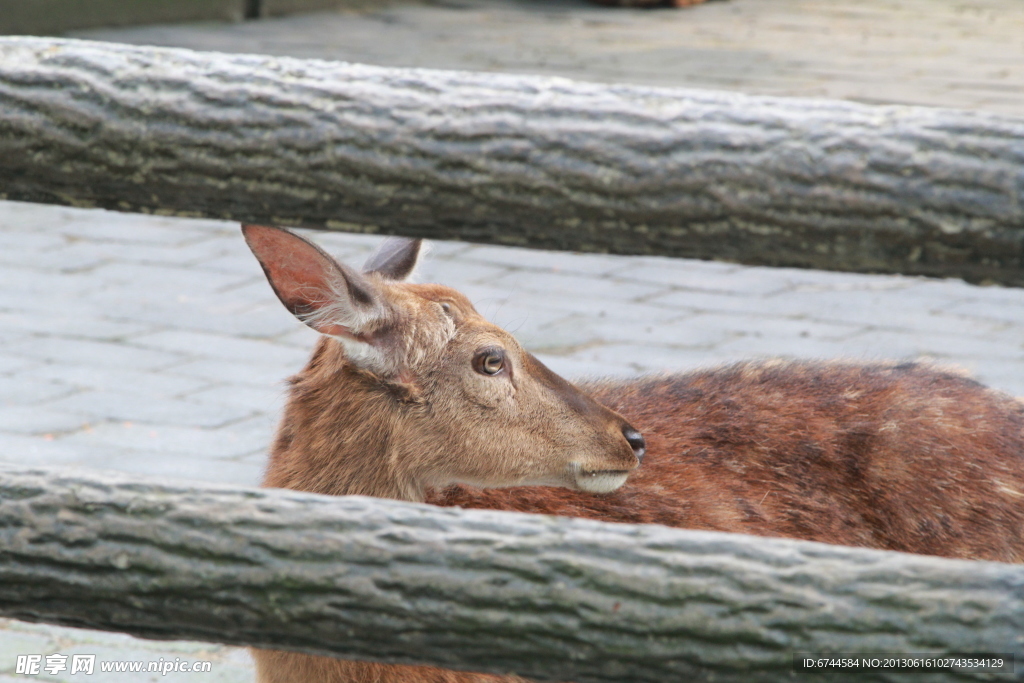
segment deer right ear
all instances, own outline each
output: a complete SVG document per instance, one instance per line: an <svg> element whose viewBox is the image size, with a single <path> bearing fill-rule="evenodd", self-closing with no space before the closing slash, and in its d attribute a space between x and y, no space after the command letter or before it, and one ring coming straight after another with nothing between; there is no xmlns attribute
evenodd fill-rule
<svg viewBox="0 0 1024 683"><path fill-rule="evenodd" d="M382 243L375 253L367 261L363 267L363 273L377 273L391 280L400 281L405 281L411 276L416 267L422 251L423 240L398 237L390 237Z"/></svg>
<svg viewBox="0 0 1024 683"><path fill-rule="evenodd" d="M271 286L284 306L300 320L319 332L347 341L368 344L373 332L388 321L389 310L377 285L358 273L340 264L316 245L297 235L281 228L255 225L242 225L242 231L247 243L259 262Z"/></svg>

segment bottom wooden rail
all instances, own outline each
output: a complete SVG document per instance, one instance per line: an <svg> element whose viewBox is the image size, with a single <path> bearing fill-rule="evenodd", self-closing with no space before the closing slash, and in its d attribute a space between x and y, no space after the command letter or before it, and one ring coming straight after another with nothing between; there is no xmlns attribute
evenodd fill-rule
<svg viewBox="0 0 1024 683"><path fill-rule="evenodd" d="M312 653L522 675L542 680L665 682L690 680L765 681L792 677L793 653L1024 653L1024 566L960 561L776 539L496 512L460 510L357 497L335 498L284 491L170 483L94 471L0 466L0 615L31 621L119 631L156 639L186 638L241 645L271 646ZM934 675L930 680L992 679L963 670ZM863 674L837 670L828 680L862 679Z"/></svg>

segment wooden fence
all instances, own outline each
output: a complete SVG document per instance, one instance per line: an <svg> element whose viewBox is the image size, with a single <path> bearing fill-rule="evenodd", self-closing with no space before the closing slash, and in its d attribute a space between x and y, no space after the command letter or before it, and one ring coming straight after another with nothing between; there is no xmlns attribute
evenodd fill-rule
<svg viewBox="0 0 1024 683"><path fill-rule="evenodd" d="M790 679L795 653L1023 653L1024 642L1024 566L963 561L779 539L480 510L463 510L359 497L331 497L285 491L176 484L100 472L0 466L0 615L64 625L122 631L149 638L184 638L292 649L309 653L502 673L512 671L542 681L661 683L668 681L760 682ZM987 680L1015 675L948 671L927 680ZM863 672L830 672L828 681L864 680ZM886 680L922 680L920 672L887 673Z"/></svg>
<svg viewBox="0 0 1024 683"><path fill-rule="evenodd" d="M1024 121L977 113L584 84L560 79L392 69L279 58L220 55L48 39L0 38L0 197L29 201L566 249L673 255L846 270L918 273L1024 285ZM794 653L1024 653L1024 568L743 536L271 491L166 484L106 474L7 467L0 470L0 615L161 638L188 638L529 676L542 681L775 681L791 676ZM1015 676L950 670L930 679L955 680ZM861 674L838 670L828 680L861 680ZM886 680L921 679L919 674L886 673Z"/></svg>
<svg viewBox="0 0 1024 683"><path fill-rule="evenodd" d="M555 78L387 68L275 57L229 55L51 39L5 38L0 47L0 197L81 206L573 250L711 258L755 264L961 277L970 281L1024 285L1024 119L974 112L762 97L620 85L596 85Z"/></svg>

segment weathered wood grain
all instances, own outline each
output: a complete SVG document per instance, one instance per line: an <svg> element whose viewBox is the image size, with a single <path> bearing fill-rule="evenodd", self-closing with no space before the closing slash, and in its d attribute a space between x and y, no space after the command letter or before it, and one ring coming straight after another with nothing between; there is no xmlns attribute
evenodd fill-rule
<svg viewBox="0 0 1024 683"><path fill-rule="evenodd" d="M0 40L0 197L39 202L574 250L712 258L756 264L948 276L1013 285L1024 285L1024 120L975 112L763 97L622 85L598 85L555 78L388 68L274 57L228 55L56 39L4 38Z"/></svg>
<svg viewBox="0 0 1024 683"><path fill-rule="evenodd" d="M149 638L183 638L290 648L306 652L385 661L431 663L451 668L518 673L541 680L661 682L690 680L775 681L789 678L793 652L1024 652L1024 566L960 561L776 539L487 511L453 509L358 497L334 498L286 491L169 484L85 470L4 467L0 467L0 615L26 620L126 632ZM946 673L933 680L968 680L978 675ZM864 679L846 671L828 680Z"/></svg>

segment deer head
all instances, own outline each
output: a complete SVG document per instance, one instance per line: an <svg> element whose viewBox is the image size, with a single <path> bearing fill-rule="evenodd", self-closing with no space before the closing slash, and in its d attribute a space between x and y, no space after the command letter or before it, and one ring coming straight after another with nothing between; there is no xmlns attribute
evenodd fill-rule
<svg viewBox="0 0 1024 683"><path fill-rule="evenodd" d="M277 450L305 450L303 469L315 461L331 484L310 483L292 486L329 493L365 493L421 500L424 489L464 483L487 488L526 485L550 485L597 493L609 492L621 486L645 453L642 436L617 413L601 405L535 359L507 332L483 319L464 295L443 285L405 283L417 264L422 241L390 238L359 273L335 260L314 244L284 229L244 224L243 233L279 299L297 318L325 336L306 370L297 377ZM392 484L366 485L367 480Z"/></svg>

